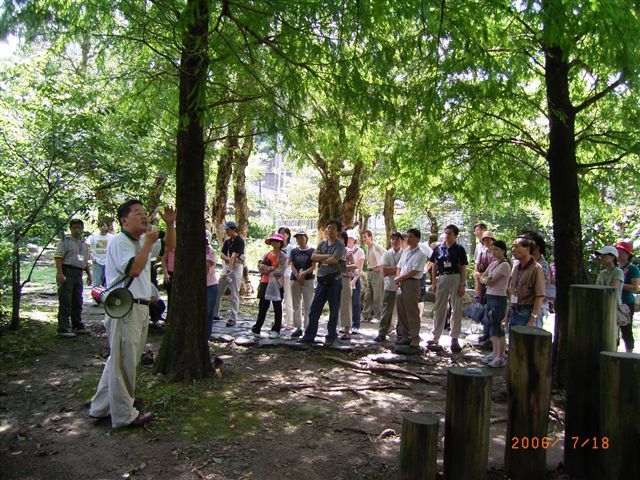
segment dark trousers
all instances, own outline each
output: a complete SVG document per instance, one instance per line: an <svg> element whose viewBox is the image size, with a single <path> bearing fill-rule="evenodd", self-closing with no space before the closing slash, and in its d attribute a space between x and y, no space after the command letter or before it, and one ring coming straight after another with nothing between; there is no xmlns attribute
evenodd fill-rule
<svg viewBox="0 0 640 480"><path fill-rule="evenodd" d="M278 301L272 301L264 299L267 286L267 283L260 283L258 288L259 308L256 323L253 328L254 333L259 333L265 321L267 312L271 303L273 304L274 314L274 323L271 329L273 331L280 332L282 324L282 300ZM284 292L284 288L280 287L280 295L283 299Z"/></svg>
<svg viewBox="0 0 640 480"><path fill-rule="evenodd" d="M81 269L63 265L62 268L65 280L58 288L59 309L58 310L58 332L66 332L70 331L70 320L72 328L79 329L84 328L81 317L83 302L83 272Z"/></svg>
<svg viewBox="0 0 640 480"><path fill-rule="evenodd" d="M634 348L633 324L634 304L627 304L630 310L630 318L631 320L629 324L625 326L620 326L619 329L622 339L625 344L625 348L627 352L633 352Z"/></svg>
<svg viewBox="0 0 640 480"><path fill-rule="evenodd" d="M352 291L352 322L351 329L359 329L361 324L361 292L362 286L360 278L356 282L355 287Z"/></svg>
<svg viewBox="0 0 640 480"><path fill-rule="evenodd" d="M309 324L305 330L303 340L312 341L315 339L319 326L319 319L322 313L325 303L329 302L329 320L327 326L327 331L326 340L334 340L337 336L337 324L339 316L341 291L342 289L342 279L338 275L335 279L325 283L318 282L315 289L314 296L310 309L309 320Z"/></svg>

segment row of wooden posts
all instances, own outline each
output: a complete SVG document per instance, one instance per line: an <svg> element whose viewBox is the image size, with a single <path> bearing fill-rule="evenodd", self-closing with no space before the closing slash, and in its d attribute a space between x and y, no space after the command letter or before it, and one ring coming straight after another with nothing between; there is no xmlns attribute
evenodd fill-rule
<svg viewBox="0 0 640 480"><path fill-rule="evenodd" d="M509 358L507 369L508 407L504 461L507 475L513 480L544 479L546 475L546 455L548 449L563 447L565 470L575 479L626 480L640 478L640 355L631 353L617 353L616 335L617 288L587 285L572 285L570 289L570 307L567 345L569 358L569 375L566 389L565 430L561 445L548 431L552 368L551 357L552 335L548 332L534 327L513 327L510 331ZM486 478L489 452L492 375L488 369L454 367L449 369L447 378L444 438L443 471L447 480L473 480ZM404 415L400 454L400 480L435 480L438 474L437 453L440 417L425 413L412 413Z"/></svg>

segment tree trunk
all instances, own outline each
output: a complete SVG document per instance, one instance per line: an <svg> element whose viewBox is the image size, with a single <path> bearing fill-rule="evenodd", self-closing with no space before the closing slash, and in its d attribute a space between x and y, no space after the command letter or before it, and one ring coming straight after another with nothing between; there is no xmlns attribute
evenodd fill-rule
<svg viewBox="0 0 640 480"><path fill-rule="evenodd" d="M429 243L435 242L439 239L440 229L436 216L430 209L426 209L425 212L430 221L430 229L429 238L427 239Z"/></svg>
<svg viewBox="0 0 640 480"><path fill-rule="evenodd" d="M575 110L571 103L568 78L569 65L561 48L554 45L547 45L545 49L545 80L548 106L549 128L549 147L547 153L554 238L554 255L556 267L556 285L557 291L553 353L554 373L554 383L559 386L565 385L567 376L567 352L568 298L569 286L573 283L580 283L583 269L582 252L582 242L578 177L575 143ZM546 36L551 36L550 31L564 31L566 26L560 23L565 16L557 14L549 1L544 0L545 20L544 28Z"/></svg>
<svg viewBox="0 0 640 480"><path fill-rule="evenodd" d="M189 383L194 380L214 375L206 334L206 286L204 220L204 202L205 196L204 173L205 146L203 130L203 111L205 103L205 86L208 67L208 2L204 0L188 0L184 17L190 19L184 39L179 78L179 126L177 140L176 182L177 186L177 230L178 236L172 294L168 317L169 326L164 335L155 370L166 375L169 380Z"/></svg>
<svg viewBox="0 0 640 480"><path fill-rule="evenodd" d="M385 222L386 238L386 244L387 248L391 248L389 240L392 233L396 231L395 216L394 218L395 211L394 207L395 203L395 187L389 186L385 191L384 203L383 208L383 214Z"/></svg>
<svg viewBox="0 0 640 480"><path fill-rule="evenodd" d="M22 287L21 286L21 276L19 242L16 240L14 244L12 271L12 312L10 326L10 330L18 330L21 328L20 319L20 304Z"/></svg>
<svg viewBox="0 0 640 480"><path fill-rule="evenodd" d="M349 227L352 228L355 223L356 215L356 210L359 199L364 173L364 164L359 159L355 164L352 173L350 182L345 192L344 199L342 203L342 221L345 227Z"/></svg>
<svg viewBox="0 0 640 480"><path fill-rule="evenodd" d="M252 127L248 124L247 129L244 133L246 135L242 148L234 149L233 175L235 214L235 220L238 226L238 233L244 238L248 237L249 213L246 190L246 169L248 165L249 158L253 148L253 138L254 132ZM236 144L238 143L238 139L236 139Z"/></svg>
<svg viewBox="0 0 640 480"><path fill-rule="evenodd" d="M314 164L321 174L321 178L318 202L318 211L319 215L318 220L319 239L323 238L321 234L324 230L325 225L329 220L337 218L340 219L341 209L342 204L340 196L340 172L342 165L337 166L332 165L323 158L319 153L315 153L313 157Z"/></svg>
<svg viewBox="0 0 640 480"><path fill-rule="evenodd" d="M247 122L246 132L244 132L245 138L242 147L234 150L234 160L233 175L234 193L235 215L236 222L238 226L238 231L241 236L246 239L248 235L249 227L249 212L246 191L246 169L248 165L248 161L253 148L253 138L254 132L250 122ZM250 295L253 291L248 275L248 268L246 262L243 271L243 279L241 287L241 295ZM239 143L237 138L235 142Z"/></svg>
<svg viewBox="0 0 640 480"><path fill-rule="evenodd" d="M148 198L147 208L149 212L149 218L153 220L157 218L158 210L160 206L162 195L168 179L168 175L164 174L160 174L155 177L153 184L150 188Z"/></svg>
<svg viewBox="0 0 640 480"><path fill-rule="evenodd" d="M224 223L226 218L228 194L228 188L232 178L233 162L233 152L238 147L237 138L230 125L225 142L225 151L219 157L216 177L215 192L211 208L212 210L212 219L214 232L219 243L222 244L224 232L220 232L220 228Z"/></svg>

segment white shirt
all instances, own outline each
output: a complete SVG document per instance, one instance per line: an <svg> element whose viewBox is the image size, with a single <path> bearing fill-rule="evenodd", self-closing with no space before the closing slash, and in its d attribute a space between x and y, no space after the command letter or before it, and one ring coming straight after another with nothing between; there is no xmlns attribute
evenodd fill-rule
<svg viewBox="0 0 640 480"><path fill-rule="evenodd" d="M134 259L141 247L143 239L137 241L129 237L126 233L120 232L108 244L105 274L107 283L109 287L115 282L119 280L125 275ZM149 299L153 294L151 279L151 259L157 256L161 249L161 240L158 240L153 246L143 271L136 277L133 280L128 288L135 299ZM127 277L122 284L123 288L131 277Z"/></svg>
<svg viewBox="0 0 640 480"><path fill-rule="evenodd" d="M402 256L399 262L398 266L400 269L400 275L404 275L409 272L414 271L419 272L411 278L421 279L424 274L425 265L428 259L423 250L418 245L414 249L408 248L403 251Z"/></svg>
<svg viewBox="0 0 640 480"><path fill-rule="evenodd" d="M396 253L393 249L389 249L382 255L381 263L383 267L397 267L402 255L403 250L399 249ZM391 276L384 276L384 290L389 291L396 291L396 287L394 281L395 274Z"/></svg>
<svg viewBox="0 0 640 480"><path fill-rule="evenodd" d="M108 233L104 235L99 233L90 235L87 241L91 248L91 253L94 261L101 265L105 265L107 252L107 247L110 240L114 238L114 235Z"/></svg>

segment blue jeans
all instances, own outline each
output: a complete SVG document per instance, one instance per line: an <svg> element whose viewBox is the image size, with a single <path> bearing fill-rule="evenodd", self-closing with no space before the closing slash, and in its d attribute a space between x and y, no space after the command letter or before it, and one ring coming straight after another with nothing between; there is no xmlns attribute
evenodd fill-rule
<svg viewBox="0 0 640 480"><path fill-rule="evenodd" d="M516 326L526 326L530 318L533 311L533 306L529 307L520 307L512 306L510 311L509 324L509 328Z"/></svg>
<svg viewBox="0 0 640 480"><path fill-rule="evenodd" d="M311 306L309 317L309 324L305 330L302 340L312 342L317 334L319 326L319 319L322 313L325 303L329 302L329 316L326 339L333 340L337 337L337 326L339 315L341 290L342 288L342 280L339 276L325 284L318 281Z"/></svg>
<svg viewBox="0 0 640 480"><path fill-rule="evenodd" d="M354 289L352 291L352 322L351 329L359 329L361 324L361 286L362 286L360 278L357 279Z"/></svg>
<svg viewBox="0 0 640 480"><path fill-rule="evenodd" d="M505 315L507 306L507 296L487 295L485 296L487 308L491 309L492 313L492 318L490 324L488 325L489 329L489 336L492 337L504 336L505 332L502 328L502 321Z"/></svg>
<svg viewBox="0 0 640 480"><path fill-rule="evenodd" d="M99 286L106 287L105 266L95 262L92 266L92 273L93 287Z"/></svg>
<svg viewBox="0 0 640 480"><path fill-rule="evenodd" d="M207 307L207 314L206 318L207 322L207 338L210 338L212 333L213 318L214 308L216 304L217 300L219 287L216 283L215 285L211 285L206 287Z"/></svg>

